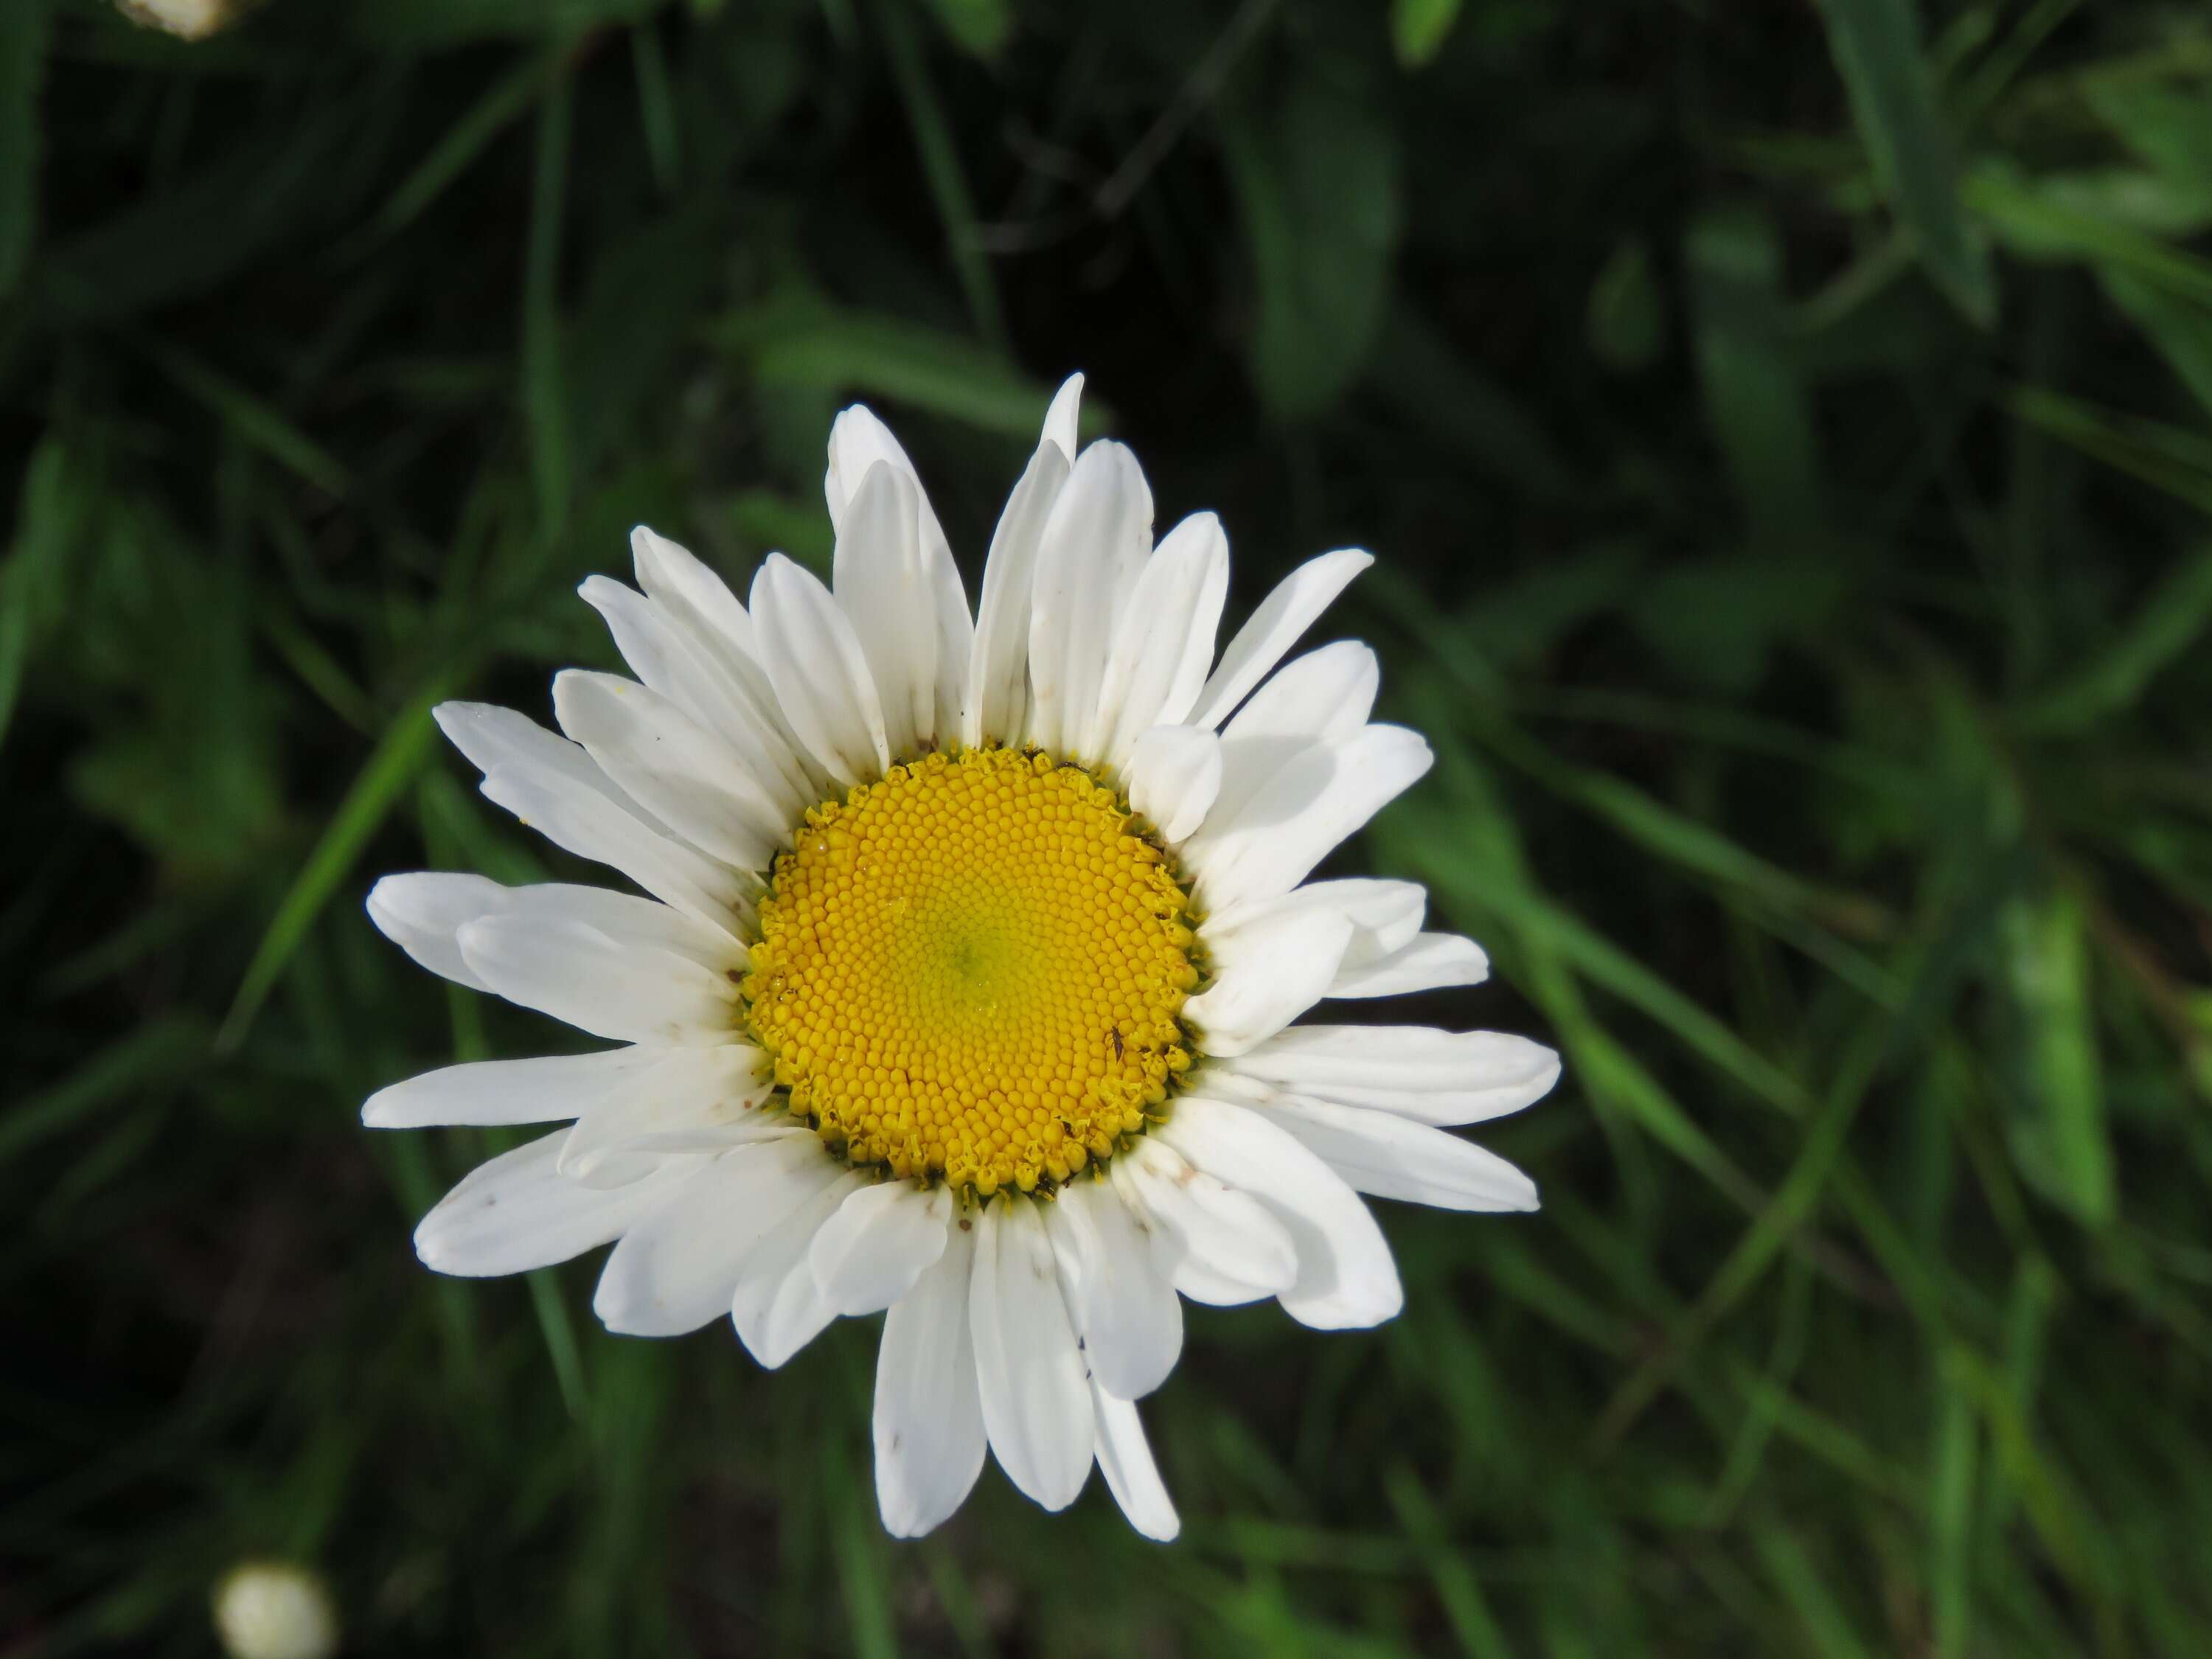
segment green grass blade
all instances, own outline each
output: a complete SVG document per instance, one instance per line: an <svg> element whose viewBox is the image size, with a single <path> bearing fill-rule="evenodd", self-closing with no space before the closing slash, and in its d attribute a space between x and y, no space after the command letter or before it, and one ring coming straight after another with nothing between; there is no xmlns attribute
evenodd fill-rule
<svg viewBox="0 0 2212 1659"><path fill-rule="evenodd" d="M2114 1214L2116 1182L2096 1025L2092 1008L2087 922L2080 899L2062 889L2015 899L2007 906L2001 923L2008 983L2018 1016L2027 1111L2012 1124L2016 1160L2033 1182L2088 1225L2102 1225Z"/></svg>
<svg viewBox="0 0 2212 1659"><path fill-rule="evenodd" d="M757 384L772 390L800 389L871 395L1032 444L1052 392L1010 367L994 354L954 335L900 319L835 308L808 299L786 297L741 308L712 327L711 338L749 363Z"/></svg>
<svg viewBox="0 0 2212 1659"><path fill-rule="evenodd" d="M2212 311L2201 305L2177 300L2171 294L2125 270L2108 268L2100 274L2105 292L2135 323L2209 415L2212 415Z"/></svg>
<svg viewBox="0 0 2212 1659"><path fill-rule="evenodd" d="M2100 267L2125 270L2162 289L2203 305L2212 305L2212 262L2112 220L2080 210L2030 180L2016 167L1993 162L1977 167L1967 177L1963 189L1967 203L2017 256L2043 261L2087 261Z"/></svg>
<svg viewBox="0 0 2212 1659"><path fill-rule="evenodd" d="M562 364L562 340L556 288L568 185L573 110L570 90L564 82L551 88L540 106L521 311L521 403L528 434L539 535L556 541L565 529L573 487L569 469L567 396Z"/></svg>
<svg viewBox="0 0 2212 1659"><path fill-rule="evenodd" d="M1935 80L1921 52L1917 19L1911 0L1821 0L1820 8L1838 70L1844 83L1860 134L1899 220L1913 236L1923 265L1939 289L1979 328L1995 322L1997 303L1994 275L1960 202L1954 147L1937 103Z"/></svg>
<svg viewBox="0 0 2212 1659"><path fill-rule="evenodd" d="M1709 422L1728 462L1756 541L1771 548L1794 546L1807 520L1818 522L1823 495L1820 448L1806 389L1782 344L1781 250L1776 231L1765 218L1745 210L1709 210L1691 227L1683 249L1692 291L1696 355Z"/></svg>
<svg viewBox="0 0 2212 1659"><path fill-rule="evenodd" d="M526 1274L534 1315L538 1322L562 1401L572 1421L582 1423L589 1418L590 1407L573 1319L567 1304L558 1274L549 1268Z"/></svg>
<svg viewBox="0 0 2212 1659"><path fill-rule="evenodd" d="M337 459L305 434L274 406L183 351L155 343L149 353L173 381L231 429L246 446L263 453L330 495L343 496L350 486L348 470Z"/></svg>
<svg viewBox="0 0 2212 1659"><path fill-rule="evenodd" d="M2081 732L2131 707L2160 673L2182 660L2212 625L2212 546L2207 546L2172 568L2164 580L2142 603L2133 617L2089 659L2079 664L2029 703L2021 716L2028 729L2063 733Z"/></svg>
<svg viewBox="0 0 2212 1659"><path fill-rule="evenodd" d="M1011 0L923 0L946 34L964 50L981 58L994 59L1005 47L1013 30L1014 20Z"/></svg>
<svg viewBox="0 0 2212 1659"><path fill-rule="evenodd" d="M436 731L428 711L445 694L439 689L420 695L391 725L332 815L309 857L285 895L254 953L217 1036L218 1051L235 1049L291 957L433 749Z"/></svg>
<svg viewBox="0 0 2212 1659"><path fill-rule="evenodd" d="M945 234L947 248L973 323L980 337L997 354L1008 350L1004 308L979 230L971 192L953 140L949 119L919 40L908 0L882 0L876 13L924 175Z"/></svg>
<svg viewBox="0 0 2212 1659"><path fill-rule="evenodd" d="M831 1548L842 1589L853 1652L861 1659L896 1659L900 1651L888 1590L884 1544L866 1480L853 1464L842 1437L833 1434L822 1437L822 1477L829 1515Z"/></svg>
<svg viewBox="0 0 2212 1659"><path fill-rule="evenodd" d="M1392 0L1390 19L1392 45L1400 64L1408 69L1418 69L1430 63L1443 48L1462 10L1461 0Z"/></svg>
<svg viewBox="0 0 2212 1659"><path fill-rule="evenodd" d="M1369 382L1419 429L1448 443L1499 483L1538 496L1558 495L1569 489L1572 471L1534 410L1512 392L1469 362L1433 325L1402 297L1391 307L1376 342Z"/></svg>
<svg viewBox="0 0 2212 1659"><path fill-rule="evenodd" d="M1963 1389L1945 1385L1937 1391L1937 1418L1930 1462L1929 1511L1930 1558L1928 1567L1933 1650L1938 1659L1960 1659L1971 1650L1974 1593L1971 1555L1974 1499L1978 1458L1978 1428L1972 1399Z"/></svg>
<svg viewBox="0 0 2212 1659"><path fill-rule="evenodd" d="M394 190L369 224L370 234L379 239L392 236L410 223L460 177L501 132L529 109L556 76L568 54L564 44L550 47L530 58L492 83Z"/></svg>
<svg viewBox="0 0 2212 1659"><path fill-rule="evenodd" d="M2112 415L2082 401L2044 387L2024 387L2009 399L2012 411L2023 421L2212 516L2212 439L2159 422Z"/></svg>
<svg viewBox="0 0 2212 1659"><path fill-rule="evenodd" d="M1753 1528L1753 1538L1771 1583L1793 1612L1808 1642L1808 1651L1821 1659L1873 1659L1869 1649L1860 1641L1832 1587L1792 1530L1782 1524L1767 1524Z"/></svg>
<svg viewBox="0 0 2212 1659"><path fill-rule="evenodd" d="M680 187L682 162L680 131L665 55L656 25L648 21L633 27L630 34L641 124L656 185L664 198L672 198Z"/></svg>
<svg viewBox="0 0 2212 1659"><path fill-rule="evenodd" d="M73 471L71 450L58 433L50 435L35 448L21 474L16 530L5 562L0 563L0 745L4 745L24 684L36 635L58 618L58 578L63 563L77 544L88 516L93 485Z"/></svg>
<svg viewBox="0 0 2212 1659"><path fill-rule="evenodd" d="M1432 1498L1410 1468L1401 1464L1389 1470L1385 1483L1394 1510L1418 1550L1462 1650L1472 1659L1510 1659L1511 1650L1483 1593L1480 1581L1451 1546Z"/></svg>
<svg viewBox="0 0 2212 1659"><path fill-rule="evenodd" d="M0 1120L0 1164L15 1158L44 1141L72 1130L104 1109L158 1084L179 1077L204 1061L210 1051L208 1030L201 1021L178 1014L148 1023L113 1046L88 1058L85 1063L62 1080L38 1092L13 1100Z"/></svg>
<svg viewBox="0 0 2212 1659"><path fill-rule="evenodd" d="M7 299L24 276L38 234L39 215L39 174L41 155L40 106L53 0L18 0L0 16L0 300Z"/></svg>
<svg viewBox="0 0 2212 1659"><path fill-rule="evenodd" d="M1239 109L1220 129L1257 290L1248 351L1249 371L1265 407L1279 421L1310 419L1330 407L1369 366L1389 311L1391 269L1401 227L1400 159L1389 125L1380 111L1326 82L1294 87L1266 116Z"/></svg>

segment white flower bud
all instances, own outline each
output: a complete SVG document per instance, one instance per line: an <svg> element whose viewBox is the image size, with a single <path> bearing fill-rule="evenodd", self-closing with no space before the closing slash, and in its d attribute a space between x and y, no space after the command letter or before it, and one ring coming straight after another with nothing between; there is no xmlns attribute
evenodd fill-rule
<svg viewBox="0 0 2212 1659"><path fill-rule="evenodd" d="M327 1659L337 1650L339 1633L337 1609L322 1577L307 1569L285 1561L246 1561L233 1568L216 1586L213 1601L214 1622L223 1648L232 1659Z"/></svg>
<svg viewBox="0 0 2212 1659"><path fill-rule="evenodd" d="M235 9L231 0L118 0L122 9L137 21L187 40L200 40L210 35L230 21Z"/></svg>

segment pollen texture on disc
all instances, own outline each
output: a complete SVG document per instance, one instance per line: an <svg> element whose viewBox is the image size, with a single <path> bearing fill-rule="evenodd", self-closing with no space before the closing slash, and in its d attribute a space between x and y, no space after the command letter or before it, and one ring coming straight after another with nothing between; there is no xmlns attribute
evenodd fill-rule
<svg viewBox="0 0 2212 1659"><path fill-rule="evenodd" d="M928 757L811 811L791 850L778 858L744 988L750 1032L771 1057L794 1110L856 1164L880 1165L898 1176L940 1176L981 1194L1066 1179L1140 1130L1190 1060L1176 1018L1196 980L1185 896L1157 846L1133 830L1115 793L1082 770L1037 754L996 748Z"/></svg>

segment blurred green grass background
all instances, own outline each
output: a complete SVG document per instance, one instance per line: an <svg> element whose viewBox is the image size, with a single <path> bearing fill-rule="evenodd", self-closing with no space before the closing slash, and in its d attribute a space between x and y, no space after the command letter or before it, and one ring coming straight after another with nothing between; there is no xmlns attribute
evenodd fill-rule
<svg viewBox="0 0 2212 1659"><path fill-rule="evenodd" d="M209 1653L208 1586L240 1556L288 1555L330 1575L354 1654L741 1655L2200 1656L2212 1651L2212 16L2164 2L1328 0L276 0L204 43L169 41L88 0L10 0L0 9L0 1653ZM672 1345L607 1338L588 1318L589 1264L508 1282L441 1282L412 1260L409 1228L491 1136L365 1133L356 1109L381 1083L453 1060L552 1047L542 1021L434 983L371 932L360 902L374 873L427 866L539 878L561 860L482 802L424 712L453 694L544 709L553 666L611 659L574 588L647 520L740 576L768 547L825 557L820 457L833 410L865 398L908 438L970 573L1054 380L1082 368L1098 422L1137 446L1168 519L1217 507L1236 545L1237 608L1300 556L1352 542L1382 558L1331 621L1382 649L1389 711L1428 732L1440 763L1349 860L1431 883L1439 914L1492 949L1499 982L1401 1017L1528 1030L1569 1057L1556 1097L1486 1137L1542 1181L1540 1216L1478 1219L1382 1206L1410 1289L1407 1313L1376 1333L1315 1336L1268 1309L1198 1313L1183 1366L1146 1411L1187 1532L1166 1550L1133 1537L1100 1490L1047 1519L990 1473L958 1519L919 1546L880 1535L866 1442L875 1322L846 1322L773 1376L719 1329Z"/></svg>

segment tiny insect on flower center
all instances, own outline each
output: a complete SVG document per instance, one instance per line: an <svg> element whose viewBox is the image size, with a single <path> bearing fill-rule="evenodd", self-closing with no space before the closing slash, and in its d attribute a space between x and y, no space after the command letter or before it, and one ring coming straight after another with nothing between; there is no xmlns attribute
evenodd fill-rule
<svg viewBox="0 0 2212 1659"><path fill-rule="evenodd" d="M778 856L743 988L749 1032L770 1057L793 1109L852 1162L903 1177L940 1177L985 1198L1008 1185L1029 1192L1106 1158L1161 1112L1191 1056L1177 1016L1199 977L1185 893L1165 853L1133 822L1125 802L1086 771L1036 752L995 748L930 755L809 811L791 852Z"/></svg>

